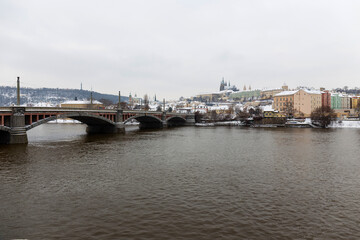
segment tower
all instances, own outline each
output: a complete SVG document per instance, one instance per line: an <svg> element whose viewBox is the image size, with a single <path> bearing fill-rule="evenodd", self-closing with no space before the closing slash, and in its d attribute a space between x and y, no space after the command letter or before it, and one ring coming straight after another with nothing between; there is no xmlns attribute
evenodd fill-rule
<svg viewBox="0 0 360 240"><path fill-rule="evenodd" d="M220 86L220 91L223 91L225 89L225 85L224 78L223 76Z"/></svg>
<svg viewBox="0 0 360 240"><path fill-rule="evenodd" d="M288 87L285 82L282 87L283 91L288 91Z"/></svg>
<svg viewBox="0 0 360 240"><path fill-rule="evenodd" d="M243 90L246 91L246 86L245 84Z"/></svg>

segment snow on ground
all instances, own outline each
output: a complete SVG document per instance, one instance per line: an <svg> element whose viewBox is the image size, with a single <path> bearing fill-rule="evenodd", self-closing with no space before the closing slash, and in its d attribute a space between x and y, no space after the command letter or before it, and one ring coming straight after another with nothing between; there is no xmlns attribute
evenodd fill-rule
<svg viewBox="0 0 360 240"><path fill-rule="evenodd" d="M334 121L329 125L329 128L360 128L360 121L343 120L342 122Z"/></svg>
<svg viewBox="0 0 360 240"><path fill-rule="evenodd" d="M56 123L61 123L72 124L76 123L74 124L81 124L81 122L76 120L70 119L57 119L55 120L47 122L49 123L53 123L51 124Z"/></svg>
<svg viewBox="0 0 360 240"><path fill-rule="evenodd" d="M206 123L196 123L195 126L203 127L214 126L240 126L244 124L239 121L225 121L223 122Z"/></svg>

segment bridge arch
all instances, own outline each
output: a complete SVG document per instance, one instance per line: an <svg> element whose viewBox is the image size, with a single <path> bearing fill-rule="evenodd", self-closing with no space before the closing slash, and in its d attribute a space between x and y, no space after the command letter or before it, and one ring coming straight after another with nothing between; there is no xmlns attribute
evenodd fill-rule
<svg viewBox="0 0 360 240"><path fill-rule="evenodd" d="M81 122L88 125L88 127L93 127L91 128L98 127L115 127L116 125L114 122L108 119L94 114L84 113L78 112L80 113L72 113L64 114L53 116L48 117L35 122L30 125L27 125L25 128L27 131L42 124L47 123L53 120L60 119L69 118L80 121Z"/></svg>
<svg viewBox="0 0 360 240"><path fill-rule="evenodd" d="M172 117L171 117L166 120L167 124L167 126L171 127L176 126L182 126L186 124L186 119L180 116L174 116Z"/></svg>
<svg viewBox="0 0 360 240"><path fill-rule="evenodd" d="M136 115L125 120L124 123L125 124L129 122L134 119L140 123L140 126L138 126L142 129L149 128L162 128L163 126L163 121L159 118L155 116L142 114L140 115Z"/></svg>
<svg viewBox="0 0 360 240"><path fill-rule="evenodd" d="M10 140L10 136L11 128L10 128L6 126L0 126L0 142L1 144L5 144L9 142Z"/></svg>

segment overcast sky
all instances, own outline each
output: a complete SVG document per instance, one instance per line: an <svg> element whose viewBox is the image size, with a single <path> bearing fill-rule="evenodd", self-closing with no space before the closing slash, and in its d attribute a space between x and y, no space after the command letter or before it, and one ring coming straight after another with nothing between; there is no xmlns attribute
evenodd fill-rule
<svg viewBox="0 0 360 240"><path fill-rule="evenodd" d="M0 0L0 85L15 85L16 77L20 76L24 86L32 87L77 88L83 83L83 88L104 93L115 94L120 90L125 95L137 93L140 97L147 93L152 96L156 93L159 98L175 99L181 96L190 96L206 92L217 91L222 77L241 88L246 84L258 89L276 87L280 87L285 81L291 89L300 86L307 86L333 88L347 86L351 87L360 86L360 1L356 0L188 0L122 0L115 1L105 0L92 1L58 0L34 0L12 1Z"/></svg>

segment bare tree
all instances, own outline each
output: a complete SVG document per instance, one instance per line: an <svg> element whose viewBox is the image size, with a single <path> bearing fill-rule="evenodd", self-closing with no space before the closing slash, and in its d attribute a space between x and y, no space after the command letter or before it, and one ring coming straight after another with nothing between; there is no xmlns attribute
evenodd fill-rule
<svg viewBox="0 0 360 240"><path fill-rule="evenodd" d="M147 111L148 111L150 107L149 106L149 98L147 94L145 94L144 97L144 110Z"/></svg>
<svg viewBox="0 0 360 240"><path fill-rule="evenodd" d="M104 106L109 106L113 104L113 102L111 100L102 98L98 100L102 103L103 103Z"/></svg>
<svg viewBox="0 0 360 240"><path fill-rule="evenodd" d="M216 121L218 116L217 117L217 112L214 110L213 109L210 113L210 118L212 121Z"/></svg>
<svg viewBox="0 0 360 240"><path fill-rule="evenodd" d="M241 111L239 108L239 111L237 113L236 119L242 121L250 117L250 114L248 112L244 111Z"/></svg>
<svg viewBox="0 0 360 240"><path fill-rule="evenodd" d="M359 114L360 117L360 100L359 102L360 99L358 99L358 102L355 108L355 112Z"/></svg>
<svg viewBox="0 0 360 240"><path fill-rule="evenodd" d="M284 107L285 113L287 118L293 117L294 113L294 109L293 102L291 101L287 101L283 104L285 104L285 109Z"/></svg>
<svg viewBox="0 0 360 240"><path fill-rule="evenodd" d="M336 115L334 111L331 107L327 106L323 106L315 109L311 114L311 119L313 124L319 126L323 128L325 128L330 124L332 120L336 118Z"/></svg>
<svg viewBox="0 0 360 240"><path fill-rule="evenodd" d="M195 114L195 121L196 123L200 123L204 117L204 114L202 114L198 111L196 111Z"/></svg>
<svg viewBox="0 0 360 240"><path fill-rule="evenodd" d="M130 109L129 108L128 104L125 102L120 102L120 105L121 109L126 110Z"/></svg>

